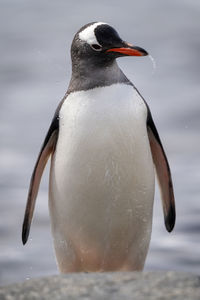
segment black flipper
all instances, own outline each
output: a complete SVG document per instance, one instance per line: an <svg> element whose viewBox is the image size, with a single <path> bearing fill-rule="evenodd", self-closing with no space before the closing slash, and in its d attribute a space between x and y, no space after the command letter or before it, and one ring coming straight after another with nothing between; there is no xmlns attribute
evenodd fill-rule
<svg viewBox="0 0 200 300"><path fill-rule="evenodd" d="M36 198L38 193L40 183L43 172L50 155L54 152L57 140L59 126L58 109L55 114L47 134L43 144L37 160L34 168L30 182L29 190L28 195L24 219L22 231L22 241L24 245L27 242L29 234L32 219L35 205Z"/></svg>
<svg viewBox="0 0 200 300"><path fill-rule="evenodd" d="M176 216L175 205L175 201L174 197L173 186L170 169L168 161L155 125L150 111L147 105L148 111L147 124L147 128L150 144L153 159L156 170L158 180L161 194L165 221L165 225L168 232L171 232L174 228Z"/></svg>

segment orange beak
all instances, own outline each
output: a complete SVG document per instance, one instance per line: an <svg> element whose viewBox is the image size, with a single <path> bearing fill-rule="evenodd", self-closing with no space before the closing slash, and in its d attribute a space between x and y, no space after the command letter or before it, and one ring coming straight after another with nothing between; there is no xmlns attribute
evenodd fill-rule
<svg viewBox="0 0 200 300"><path fill-rule="evenodd" d="M127 43L126 45L125 43L125 47L115 48L109 49L105 52L115 52L120 53L124 55L131 56L144 56L148 55L147 51L142 48L135 46L132 45Z"/></svg>

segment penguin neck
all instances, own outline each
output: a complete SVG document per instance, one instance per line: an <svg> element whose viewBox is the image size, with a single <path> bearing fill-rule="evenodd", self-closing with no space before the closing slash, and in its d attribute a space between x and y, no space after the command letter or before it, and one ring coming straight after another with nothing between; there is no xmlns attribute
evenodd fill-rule
<svg viewBox="0 0 200 300"><path fill-rule="evenodd" d="M86 61L72 62L72 73L71 80L69 86L68 93L76 91L92 89L96 87L100 87L107 86L118 83L122 83L130 85L132 84L119 67L115 59L114 61L105 62L103 65L102 62L98 66L97 62Z"/></svg>

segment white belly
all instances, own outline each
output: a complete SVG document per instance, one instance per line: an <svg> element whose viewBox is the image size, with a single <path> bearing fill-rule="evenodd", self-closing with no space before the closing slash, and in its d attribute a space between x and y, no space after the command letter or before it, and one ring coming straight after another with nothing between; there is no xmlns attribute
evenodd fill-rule
<svg viewBox="0 0 200 300"><path fill-rule="evenodd" d="M59 267L62 272L75 271L88 271L128 269L142 269L148 248L151 232L153 199L154 195L154 171L146 127L147 109L141 98L131 86L116 84L105 88L97 88L87 91L82 91L71 93L63 104L60 113L59 133L56 150L51 165L49 202L52 227L55 249Z"/></svg>

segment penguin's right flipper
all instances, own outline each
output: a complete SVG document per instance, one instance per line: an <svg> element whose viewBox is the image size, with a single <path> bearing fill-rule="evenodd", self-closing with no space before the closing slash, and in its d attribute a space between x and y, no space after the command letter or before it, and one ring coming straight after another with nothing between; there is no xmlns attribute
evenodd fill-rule
<svg viewBox="0 0 200 300"><path fill-rule="evenodd" d="M38 193L40 183L43 172L50 155L54 152L57 140L59 123L58 116L57 112L53 119L45 139L40 152L34 168L30 182L29 190L28 195L23 225L22 232L22 241L24 245L27 242L29 234L32 219L35 205L36 198Z"/></svg>

